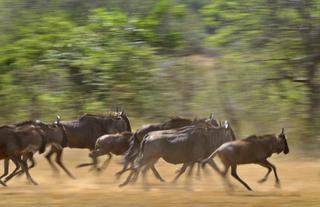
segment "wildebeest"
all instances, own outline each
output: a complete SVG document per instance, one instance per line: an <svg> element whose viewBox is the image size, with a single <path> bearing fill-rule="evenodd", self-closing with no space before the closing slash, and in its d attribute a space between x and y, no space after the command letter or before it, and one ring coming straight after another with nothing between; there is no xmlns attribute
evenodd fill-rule
<svg viewBox="0 0 320 207"><path fill-rule="evenodd" d="M82 116L77 120L65 121L60 122L64 129L66 134L67 140L66 147L73 148L85 148L90 150L90 151L94 150L96 141L99 137L105 134L110 134L122 132L127 131L131 132L131 126L129 121L123 109L120 113L116 112L106 116L102 115L98 115L86 114ZM56 161L58 164L61 163L61 160L63 149L61 148L52 147L46 156L47 160L51 163L51 156L55 153L57 154Z"/></svg>
<svg viewBox="0 0 320 207"><path fill-rule="evenodd" d="M214 118L212 113L211 112L209 119L196 119L192 120L178 117L172 118L164 122L158 123L148 124L144 125L137 129L130 139L130 146L125 155L123 159L123 165L124 165L122 170L116 173L117 177L119 178L122 173L126 171L127 171L129 163L132 163L136 158L138 154L140 144L144 136L150 132L155 131L172 129L179 128L196 124L205 123L210 124L213 126L218 126L217 122ZM154 168L152 168L153 172L155 172L156 173ZM162 178L159 180L163 180Z"/></svg>
<svg viewBox="0 0 320 207"><path fill-rule="evenodd" d="M93 165L94 168L98 170L102 170L106 168L110 161L112 157L112 154L118 155L122 155L123 154L128 150L130 137L132 136L132 132L124 132L120 133L114 134L109 134L103 135L97 139L95 146L95 149L88 155L93 159L93 163L86 163L78 165L77 167L82 167L86 166ZM100 168L97 167L98 162L97 161L97 157L107 154L109 157L104 163L102 167Z"/></svg>
<svg viewBox="0 0 320 207"><path fill-rule="evenodd" d="M289 153L289 149L284 131L282 128L282 132L278 135L267 135L259 136L253 135L241 140L234 141L226 143L221 146L216 150L207 158L202 161L203 165L210 160L215 156L218 155L225 167L224 172L217 171L225 177L228 170L231 165L231 175L244 185L248 190L252 190L237 174L237 165L242 164L246 164L253 163L258 164L268 169L268 171L264 178L258 182L263 182L267 180L269 174L273 169L276 180L276 183L279 184L279 179L276 171L276 167L267 160L273 153L281 153L282 151L286 154Z"/></svg>
<svg viewBox="0 0 320 207"><path fill-rule="evenodd" d="M33 126L39 128L42 132L46 140L46 143L52 145L57 148L65 147L67 142L66 133L65 135L64 127L59 123L60 119L59 115L56 122L54 123L49 123L47 124L40 121L39 120L33 121L32 120L20 122L13 124L9 125L12 127L17 128L15 127L29 126ZM23 160L25 161L30 160L32 164L28 167L29 169L35 166L35 162L33 158L33 153L28 153L23 155ZM9 180L14 176L22 172L23 171L18 171L19 167L20 167L17 162L16 164L15 162L16 168L10 175L5 178L5 183ZM0 177L4 177L8 174L9 160L5 158L4 167L5 170L4 174ZM58 163L66 172L71 178L72 176L68 170L66 169L62 163Z"/></svg>
<svg viewBox="0 0 320 207"><path fill-rule="evenodd" d="M215 127L211 125L195 125L183 127L178 129L149 132L143 139L141 143L138 157L132 171L124 183L119 186L123 186L130 182L132 176L135 176L132 181L136 180L142 166L146 166L141 174L145 175L149 168L155 164L159 158L163 158L167 162L174 164L184 164L183 169L197 162L199 162L210 154L221 145L224 143L235 139L234 132L226 120L225 126Z"/></svg>
<svg viewBox="0 0 320 207"><path fill-rule="evenodd" d="M43 153L45 149L46 144L46 140L44 136L42 131L38 128L32 125L27 125L25 126L14 127L8 126L4 126L0 127L0 159L10 159L19 165L26 174L28 180L32 183L36 185L37 184L32 178L29 173L27 163L21 159L21 156L28 153L34 153L39 150L39 153Z"/></svg>

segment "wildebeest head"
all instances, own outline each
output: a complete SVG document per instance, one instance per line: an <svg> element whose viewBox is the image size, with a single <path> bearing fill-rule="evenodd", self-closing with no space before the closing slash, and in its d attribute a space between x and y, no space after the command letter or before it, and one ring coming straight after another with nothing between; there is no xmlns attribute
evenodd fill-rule
<svg viewBox="0 0 320 207"><path fill-rule="evenodd" d="M217 119L216 121L213 115L213 113L211 113L209 119L206 119L205 121L206 123L211 125L214 126L218 127L219 125L217 121Z"/></svg>
<svg viewBox="0 0 320 207"><path fill-rule="evenodd" d="M285 153L283 154L288 154L289 152L289 148L288 146L286 137L284 133L284 128L282 128L282 130L280 134L278 135L277 140L278 140L277 147L277 153L279 153L283 151Z"/></svg>
<svg viewBox="0 0 320 207"><path fill-rule="evenodd" d="M59 144L63 147L66 147L67 143L67 139L64 127L63 126L60 122L60 117L61 116L57 115L57 121L49 123L47 123L47 124L37 120L36 123L36 125L40 127L42 130L45 137L47 138L48 142L58 143Z"/></svg>
<svg viewBox="0 0 320 207"><path fill-rule="evenodd" d="M116 119L121 120L120 122L126 123L124 124L126 125L121 127L119 126L115 128L119 128L115 131L119 132L126 131L132 132L130 122L125 112L123 107L122 107L120 112L118 112L118 107L115 113L114 111L113 114L111 116Z"/></svg>
<svg viewBox="0 0 320 207"><path fill-rule="evenodd" d="M226 135L231 137L231 141L237 140L236 139L236 137L234 133L232 128L231 127L231 126L227 120L226 119L224 123L225 133Z"/></svg>

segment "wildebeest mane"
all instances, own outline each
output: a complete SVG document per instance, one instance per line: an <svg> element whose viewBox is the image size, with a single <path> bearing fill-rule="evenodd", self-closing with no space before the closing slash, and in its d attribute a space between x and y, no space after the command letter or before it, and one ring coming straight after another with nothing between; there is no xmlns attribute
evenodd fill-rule
<svg viewBox="0 0 320 207"><path fill-rule="evenodd" d="M12 128L10 126L6 125L2 125L1 124L0 129L5 128Z"/></svg>
<svg viewBox="0 0 320 207"><path fill-rule="evenodd" d="M19 127L27 125L31 125L43 127L48 127L47 124L44 123L38 120L36 121L30 120L26 120L28 121L22 121L14 124L14 126Z"/></svg>
<svg viewBox="0 0 320 207"><path fill-rule="evenodd" d="M165 129L168 128L176 128L181 126L182 125L188 125L192 124L192 120L184 118L178 117L172 117L168 120L163 122L161 122L161 128Z"/></svg>
<svg viewBox="0 0 320 207"><path fill-rule="evenodd" d="M35 124L36 122L32 120L26 120L28 121L23 121L13 124L18 127L21 126Z"/></svg>
<svg viewBox="0 0 320 207"><path fill-rule="evenodd" d="M106 116L99 114L92 114L87 113L80 115L78 118L79 122L80 121L87 117L97 117L102 118Z"/></svg>
<svg viewBox="0 0 320 207"><path fill-rule="evenodd" d="M261 136L258 136L254 134L255 135L250 135L250 136L243 139L245 141L257 141L262 140L268 138L275 137L275 135L269 134Z"/></svg>

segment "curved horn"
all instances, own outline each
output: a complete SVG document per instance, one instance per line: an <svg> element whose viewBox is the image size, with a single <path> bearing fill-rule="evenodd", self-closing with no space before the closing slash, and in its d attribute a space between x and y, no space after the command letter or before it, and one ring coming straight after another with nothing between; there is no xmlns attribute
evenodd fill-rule
<svg viewBox="0 0 320 207"><path fill-rule="evenodd" d="M284 134L284 128L282 128L282 130L281 134Z"/></svg>
<svg viewBox="0 0 320 207"><path fill-rule="evenodd" d="M228 120L225 120L224 124L226 129L227 127L228 129L229 125Z"/></svg>
<svg viewBox="0 0 320 207"><path fill-rule="evenodd" d="M61 118L58 114L57 117L57 122L56 120L57 124L60 124L60 120Z"/></svg>
<svg viewBox="0 0 320 207"><path fill-rule="evenodd" d="M121 111L120 115L124 115L125 114L124 107L121 107Z"/></svg>
<svg viewBox="0 0 320 207"><path fill-rule="evenodd" d="M210 115L210 120L214 120L214 117L212 112Z"/></svg>

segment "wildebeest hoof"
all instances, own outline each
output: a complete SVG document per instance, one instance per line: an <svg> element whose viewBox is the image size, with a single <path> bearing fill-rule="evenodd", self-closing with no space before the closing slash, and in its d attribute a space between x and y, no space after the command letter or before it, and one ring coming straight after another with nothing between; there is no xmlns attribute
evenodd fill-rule
<svg viewBox="0 0 320 207"><path fill-rule="evenodd" d="M117 172L115 175L117 180L119 180L121 176L121 172Z"/></svg>
<svg viewBox="0 0 320 207"><path fill-rule="evenodd" d="M126 183L122 183L118 185L119 188L123 187L128 184Z"/></svg>
<svg viewBox="0 0 320 207"><path fill-rule="evenodd" d="M263 178L263 179L256 181L259 183L263 183L268 179Z"/></svg>
<svg viewBox="0 0 320 207"><path fill-rule="evenodd" d="M275 185L276 188L281 188L281 186L280 182L276 182Z"/></svg>
<svg viewBox="0 0 320 207"><path fill-rule="evenodd" d="M4 182L0 181L0 184L4 186L4 187L8 187L7 186Z"/></svg>
<svg viewBox="0 0 320 207"><path fill-rule="evenodd" d="M33 180L28 180L27 183L28 184L38 185L38 183Z"/></svg>

